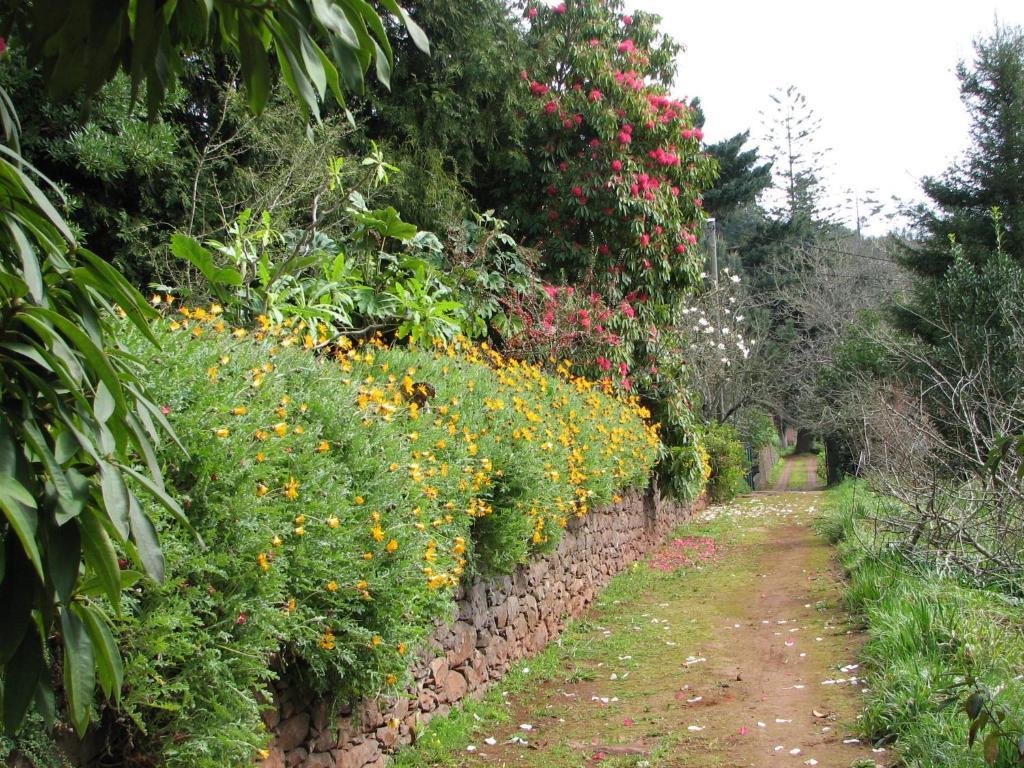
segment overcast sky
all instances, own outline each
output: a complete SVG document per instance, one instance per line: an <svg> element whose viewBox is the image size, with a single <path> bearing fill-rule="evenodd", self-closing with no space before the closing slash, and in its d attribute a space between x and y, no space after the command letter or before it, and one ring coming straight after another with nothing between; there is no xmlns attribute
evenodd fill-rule
<svg viewBox="0 0 1024 768"><path fill-rule="evenodd" d="M800 89L819 118L824 146L830 147L832 188L877 189L879 198L920 199L918 180L924 175L941 173L967 146L968 119L960 102L955 67L960 59L973 57L972 40L993 30L996 17L1003 23L1024 25L1024 0L930 0L860 0L854 3L823 0L703 0L626 0L626 7L658 12L663 18L662 29L687 47L678 62L677 96L700 96L706 115L705 140L713 142L750 128L752 137L765 135L759 112L770 113L769 93L791 84ZM878 235L889 228L881 219L869 229Z"/></svg>

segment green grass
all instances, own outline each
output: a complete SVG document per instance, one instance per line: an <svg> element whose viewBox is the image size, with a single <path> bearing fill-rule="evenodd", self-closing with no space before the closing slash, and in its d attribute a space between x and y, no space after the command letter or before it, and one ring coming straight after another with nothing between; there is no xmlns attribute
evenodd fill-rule
<svg viewBox="0 0 1024 768"><path fill-rule="evenodd" d="M1024 614L1019 601L998 592L967 586L950 577L909 564L884 536L875 538L866 519L880 505L893 502L873 496L865 485L848 482L830 492L826 513L819 523L819 531L839 547L840 557L850 576L846 598L849 608L861 618L869 636L862 655L870 693L859 726L871 740L893 741L907 767L980 768L986 764L980 746L968 747L968 722L962 704L969 690L957 689L958 699L944 709L950 684L976 675L979 685L993 694L993 702L1008 713L1002 727L1015 738L1021 734L1024 686L1016 677L1024 666ZM1005 737L993 764L999 768L1018 765L1015 746Z"/></svg>
<svg viewBox="0 0 1024 768"><path fill-rule="evenodd" d="M785 464L785 461L780 457L771 469L768 479L768 489L773 489L777 484L781 476L782 471Z"/></svg>

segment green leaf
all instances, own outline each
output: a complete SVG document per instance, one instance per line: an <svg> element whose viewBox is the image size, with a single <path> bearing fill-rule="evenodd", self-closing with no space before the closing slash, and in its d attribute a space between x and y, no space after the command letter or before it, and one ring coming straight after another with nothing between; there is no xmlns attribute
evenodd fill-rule
<svg viewBox="0 0 1024 768"><path fill-rule="evenodd" d="M165 575L165 562L159 543L158 535L152 522L142 509L137 499L133 496L130 503L130 510L132 533L132 538L136 545L139 557L147 573L156 581L163 582Z"/></svg>
<svg viewBox="0 0 1024 768"><path fill-rule="evenodd" d="M25 554L34 566L41 580L45 580L44 572L36 537L38 518L35 500L20 482L9 476L0 476L0 506L21 543Z"/></svg>
<svg viewBox="0 0 1024 768"><path fill-rule="evenodd" d="M64 653L64 683L70 719L79 735L84 735L91 718L91 707L96 681L96 669L93 646L86 628L81 619L69 610L65 608L60 610L60 615Z"/></svg>
<svg viewBox="0 0 1024 768"><path fill-rule="evenodd" d="M123 663L116 643L105 618L98 608L91 607L78 603L71 608L84 624L93 648L101 687L108 698L112 697L115 701L119 700L124 674Z"/></svg>
<svg viewBox="0 0 1024 768"><path fill-rule="evenodd" d="M405 25L414 43L420 50L429 55L430 51L430 45L428 37L419 25L414 22L405 10L401 8L395 0L381 0L382 5L397 16Z"/></svg>
<svg viewBox="0 0 1024 768"><path fill-rule="evenodd" d="M107 462L99 462L101 489L106 513L122 539L127 539L130 533L129 510L129 493L121 473L117 467Z"/></svg>
<svg viewBox="0 0 1024 768"><path fill-rule="evenodd" d="M217 267L214 262L212 254L201 246L196 240L181 234L174 234L171 239L171 252L177 257L190 263L197 268L212 285L217 286L223 285L236 286L242 285L243 281L242 275L238 270L228 267Z"/></svg>
<svg viewBox="0 0 1024 768"><path fill-rule="evenodd" d="M9 736L13 736L18 729L30 704L44 670L44 660L41 642L36 630L33 625L25 634L17 650L8 664L4 668L3 711L4 731Z"/></svg>
<svg viewBox="0 0 1024 768"><path fill-rule="evenodd" d="M80 595L88 597L96 597L108 594L108 586L101 582L99 576L88 576L81 582L77 591ZM126 569L119 572L120 584L119 591L123 591L133 586L141 580L145 574L134 570Z"/></svg>
<svg viewBox="0 0 1024 768"><path fill-rule="evenodd" d="M82 547L87 568L95 575L89 582L95 581L112 604L119 610L121 593L123 586L117 553L103 523L95 509L89 508L78 519L82 532ZM84 583L79 591L85 591Z"/></svg>
<svg viewBox="0 0 1024 768"><path fill-rule="evenodd" d="M102 423L106 423L114 413L116 408L116 401L105 384L101 380L97 387L94 402L94 413L97 419Z"/></svg>
<svg viewBox="0 0 1024 768"><path fill-rule="evenodd" d="M0 635L0 667L6 665L17 650L31 622L31 614L37 590L41 587L32 566L21 549L17 537L9 537L7 541L2 543L5 565L3 577L0 581L0 626L4 627Z"/></svg>
<svg viewBox="0 0 1024 768"><path fill-rule="evenodd" d="M255 114L261 114L265 107L269 97L271 88L271 75L267 53L260 36L255 28L255 21L246 13L240 13L238 18L239 56L243 80L250 109Z"/></svg>
<svg viewBox="0 0 1024 768"><path fill-rule="evenodd" d="M55 593L60 601L66 605L70 602L79 574L81 559L81 541L79 528L75 521L62 526L51 529L46 541L46 562Z"/></svg>

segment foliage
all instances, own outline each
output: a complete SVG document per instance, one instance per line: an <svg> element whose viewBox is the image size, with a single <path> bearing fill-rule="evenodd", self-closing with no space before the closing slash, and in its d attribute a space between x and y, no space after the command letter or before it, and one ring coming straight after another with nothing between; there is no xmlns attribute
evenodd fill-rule
<svg viewBox="0 0 1024 768"><path fill-rule="evenodd" d="M989 258L996 248L997 232L991 227L990 212L994 206L1000 209L1006 223L1003 248L1016 260L1024 259L1024 139L1020 128L1024 120L1024 31L1020 27L997 25L990 35L976 40L974 62L961 62L957 68L962 100L971 120L970 148L963 159L949 168L942 176L924 178L922 186L931 203L912 211L920 239L904 252L904 262L925 284L941 278L952 263L949 241L951 236L964 250L964 257L977 265Z"/></svg>
<svg viewBox="0 0 1024 768"><path fill-rule="evenodd" d="M742 411L737 420L737 430L743 441L756 451L763 447L770 445L777 446L781 443L774 418L768 413L758 408L752 408Z"/></svg>
<svg viewBox="0 0 1024 768"><path fill-rule="evenodd" d="M6 631L1 649L4 731L17 731L33 698L39 710L49 717L56 706L45 672L50 660L63 665L63 693L71 721L80 734L89 726L97 681L106 697L119 700L124 669L100 599L105 596L113 613L120 611L122 588L135 577L118 571L117 544L154 578L163 578L164 562L150 516L145 513L135 490L146 489L185 524L179 505L163 490L162 469L154 452L164 415L142 393L139 364L116 346L109 327L115 307L146 334L147 304L119 272L76 243L73 233L33 179L40 176L19 156L17 115L6 93L0 93L0 117L5 143L0 160L3 230L0 240L0 307L3 313L0 442L0 505L4 512L2 576L0 586ZM240 56L251 109L261 111L270 93L269 51L275 51L286 82L308 111L317 115L329 84L339 102L343 96L337 68L306 32L310 25L332 44L333 56L352 86L362 86L362 73L374 57L384 80L390 65L389 45L377 13L347 0L338 5L298 4L286 11L267 4L180 2L159 10L155 3L4 3L3 31L26 43L30 63L41 62L45 83L57 94L95 93L122 68L131 75L133 95L145 82L148 113L155 117L184 59L209 41ZM393 0L384 5L400 16L423 47L427 40ZM59 624L58 660L48 658L47 642Z"/></svg>
<svg viewBox="0 0 1024 768"><path fill-rule="evenodd" d="M524 239L545 252L542 270L553 282L574 285L593 280L594 290L608 307L619 308L603 324L622 340L608 357L615 364L624 363L642 390L648 389L649 366L658 364L646 352L654 327L666 316L678 295L698 284L702 257L695 245L702 212L701 189L710 182L714 163L701 152L702 131L694 127L692 107L668 96L679 46L658 31L659 17L646 13L624 16L619 0L604 3L567 2L554 8L532 3L526 7L530 27L526 41L536 56L522 75L522 90L530 94L526 110L525 164L516 170L511 186L516 193L508 208ZM598 376L597 360L581 360Z"/></svg>
<svg viewBox="0 0 1024 768"><path fill-rule="evenodd" d="M41 65L48 88L56 97L95 93L121 68L131 77L133 94L144 86L149 114L156 115L194 50L214 49L237 55L250 109L257 114L266 106L271 93L271 56L275 57L282 77L307 114L318 118L329 89L339 103L344 103L344 90L362 92L365 72L373 62L378 79L387 87L393 65L393 52L380 16L368 5L354 0L335 0L331 4L299 0L287 3L239 2L224 0L183 0L165 8L153 2L91 0L72 6L57 2L4 2L4 36L12 35L26 43L30 65ZM424 51L430 50L426 35L394 0L383 0L383 6L402 20L416 44Z"/></svg>
<svg viewBox="0 0 1024 768"><path fill-rule="evenodd" d="M4 678L3 725L7 733L16 731L32 701L45 716L52 717L54 697L46 669L51 663L64 665L63 692L73 725L80 733L88 726L96 682L107 697L119 699L124 672L110 633L111 610L119 611L122 586L131 577L119 574L115 544L133 553L137 565L156 579L163 579L164 563L152 523L135 493L144 488L184 522L179 506L164 490L161 467L155 453L165 419L141 389L138 364L113 342L111 315L115 307L142 330L151 312L142 297L119 273L76 242L71 231L38 184L49 185L17 152L17 118L3 93L2 120L9 146L0 146L0 185L2 192L0 247L0 311L4 317L0 339L0 395L0 507L3 511L0 595L5 633L0 648L0 669ZM59 626L60 640L52 657L46 640ZM107 599L106 611L96 598Z"/></svg>
<svg viewBox="0 0 1024 768"><path fill-rule="evenodd" d="M771 184L771 162L756 164L759 158L756 149L743 149L749 138L749 130L707 147L707 152L718 162L719 174L714 185L704 192L704 206L709 214L718 218L727 217L740 206L754 202L761 192Z"/></svg>
<svg viewBox="0 0 1024 768"><path fill-rule="evenodd" d="M708 455L708 461L711 471L707 481L708 496L714 501L719 502L727 501L746 490L746 475L749 468L746 451L734 426L730 424L711 424L706 427L701 443Z"/></svg>
<svg viewBox="0 0 1024 768"><path fill-rule="evenodd" d="M986 764L1007 768L1019 764L1018 742L1024 731L1020 716L1024 702L1024 688L1017 672L1024 659L1024 642L1016 628L1023 618L1019 601L997 591L970 586L953 575L938 573L931 564L907 559L890 534L874 535L874 519L887 516L894 500L874 495L864 483L849 481L830 492L822 529L829 539L839 543L841 558L850 577L848 600L852 609L862 617L870 636L862 651L869 701L859 724L866 736L877 743L893 743L908 766L943 764L958 768L980 768Z"/></svg>
<svg viewBox="0 0 1024 768"><path fill-rule="evenodd" d="M187 309L157 326L161 352L132 333L130 345L153 370L176 370L176 377L153 377L150 386L190 452L190 459L167 451L167 474L207 545L205 549L167 521L161 526L170 570L166 586L143 582L131 594L116 633L125 655L127 684L121 711L140 732L114 742L139 750L123 759L159 754L162 765L196 767L246 763L263 743L260 694L273 674L282 672L337 701L364 694L402 693L410 665L439 617L449 615L452 588L469 573L507 571L536 552L551 551L568 519L614 499L617 489L644 484L660 450L655 428L644 424L642 407L602 393L597 384L572 376L565 365L557 377L466 342L424 350L342 341L330 358L302 350L305 335L320 332L299 322L262 326L250 332L230 326L215 309Z"/></svg>

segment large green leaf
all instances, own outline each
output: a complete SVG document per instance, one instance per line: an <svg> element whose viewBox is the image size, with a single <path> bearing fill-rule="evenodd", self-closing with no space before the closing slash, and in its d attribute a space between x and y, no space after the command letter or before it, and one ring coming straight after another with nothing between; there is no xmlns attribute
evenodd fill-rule
<svg viewBox="0 0 1024 768"><path fill-rule="evenodd" d="M71 608L85 626L94 652L100 685L107 697L119 700L124 674L123 663L115 640L109 628L107 619L97 607L77 603Z"/></svg>
<svg viewBox="0 0 1024 768"><path fill-rule="evenodd" d="M36 629L33 625L24 635L18 648L8 664L4 668L3 711L4 732L9 735L15 734L32 700L44 669L44 660L41 643Z"/></svg>
<svg viewBox="0 0 1024 768"><path fill-rule="evenodd" d="M25 553L35 568L41 579L45 579L44 571L36 536L38 517L35 500L23 485L12 476L0 476L0 506L21 543Z"/></svg>
<svg viewBox="0 0 1024 768"><path fill-rule="evenodd" d="M175 256L188 262L197 268L212 285L219 285L240 286L243 281L241 273L236 269L229 267L219 267L214 263L212 254L192 238L181 234L174 234L171 239L171 251Z"/></svg>
<svg viewBox="0 0 1024 768"><path fill-rule="evenodd" d="M76 730L80 735L84 734L91 718L91 708L96 682L96 668L94 650L88 631L80 618L65 607L60 612L60 616L64 654L64 684L69 716Z"/></svg>

